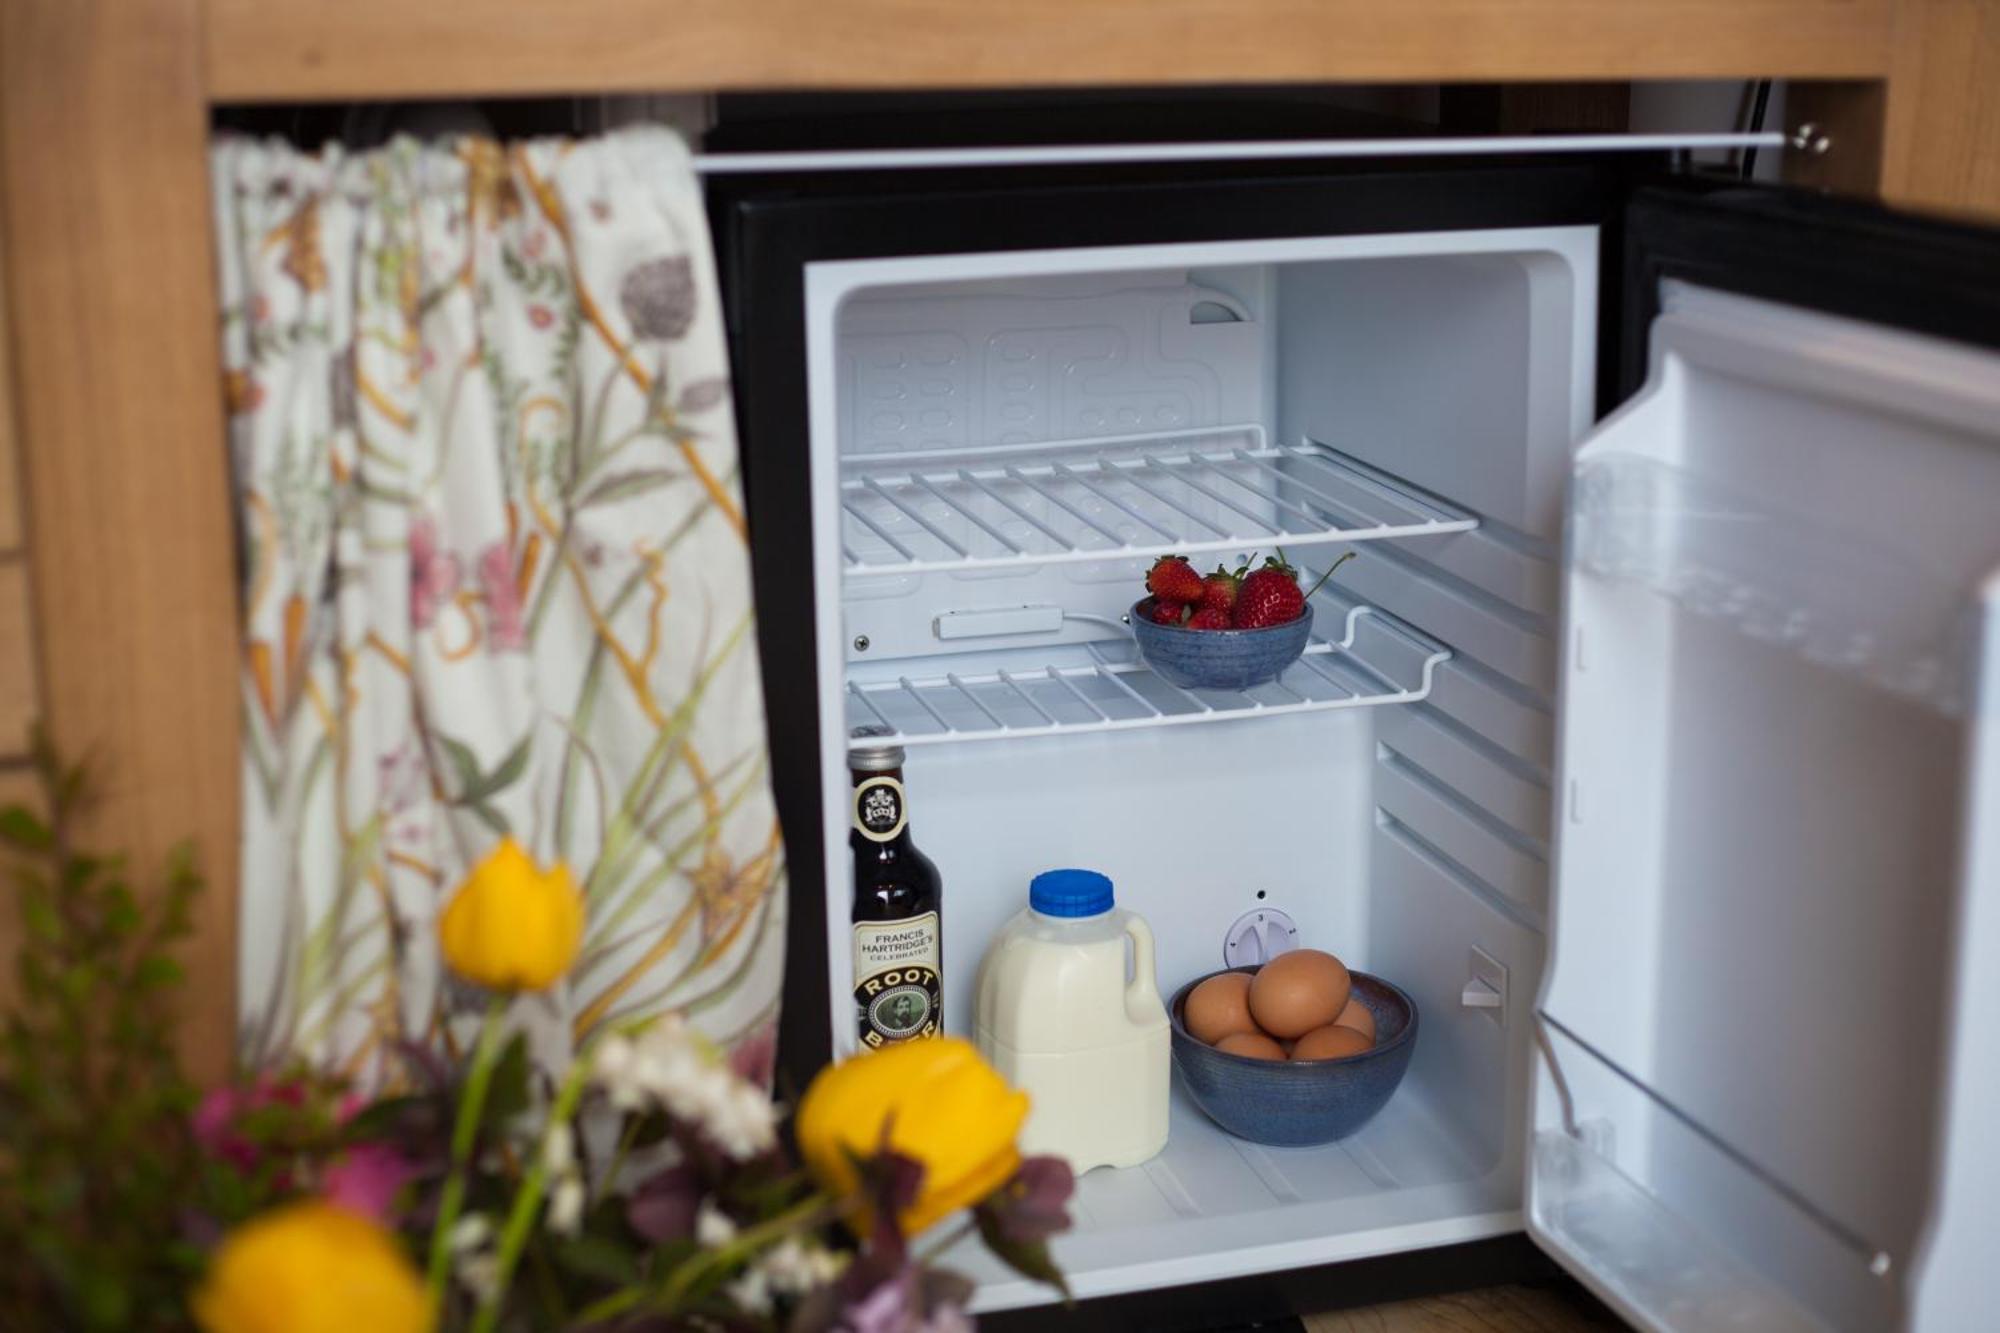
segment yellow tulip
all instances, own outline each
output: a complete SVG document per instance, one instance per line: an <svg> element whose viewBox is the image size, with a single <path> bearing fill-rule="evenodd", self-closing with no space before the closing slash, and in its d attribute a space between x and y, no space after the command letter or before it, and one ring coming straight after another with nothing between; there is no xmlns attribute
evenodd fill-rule
<svg viewBox="0 0 2000 1333"><path fill-rule="evenodd" d="M422 1279L388 1232L354 1212L317 1200L288 1204L253 1219L225 1238L192 1302L196 1323L206 1333L429 1333L433 1326Z"/></svg>
<svg viewBox="0 0 2000 1333"><path fill-rule="evenodd" d="M879 1148L886 1124L889 1146L925 1167L919 1196L897 1218L905 1235L915 1235L949 1214L983 1200L1012 1176L1021 1162L1015 1138L1029 1111L1028 1096L1011 1088L968 1041L949 1037L914 1040L877 1049L824 1069L814 1078L798 1108L796 1132L801 1155L821 1186L838 1195L851 1195L860 1183L849 1152L866 1158ZM849 1220L864 1234L871 1221L864 1207Z"/></svg>
<svg viewBox="0 0 2000 1333"><path fill-rule="evenodd" d="M515 839L508 836L471 872L451 899L438 925L445 961L464 979L495 991L544 990L555 982L570 968L582 941L586 905L566 865L559 861L544 872Z"/></svg>

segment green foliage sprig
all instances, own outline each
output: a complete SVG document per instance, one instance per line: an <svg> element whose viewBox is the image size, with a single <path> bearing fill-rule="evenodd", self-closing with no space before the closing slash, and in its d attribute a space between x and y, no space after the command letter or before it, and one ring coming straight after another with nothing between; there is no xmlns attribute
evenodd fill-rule
<svg viewBox="0 0 2000 1333"><path fill-rule="evenodd" d="M83 850L74 831L89 799L83 770L62 765L45 739L38 737L33 751L47 818L17 804L0 810L0 843L18 924L17 995L0 1028L0 1309L37 1311L43 1327L83 1330L149 1330L185 1328L183 1294L202 1258L184 1234L183 1208L196 1192L200 1168L188 1121L197 1095L176 1058L172 994L183 978L172 948L188 934L201 880L185 846L170 854L155 892L135 892L121 860Z"/></svg>

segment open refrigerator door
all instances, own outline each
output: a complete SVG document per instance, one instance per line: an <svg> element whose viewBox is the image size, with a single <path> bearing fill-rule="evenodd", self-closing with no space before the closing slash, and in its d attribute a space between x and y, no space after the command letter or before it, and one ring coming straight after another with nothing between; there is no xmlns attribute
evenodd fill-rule
<svg viewBox="0 0 2000 1333"><path fill-rule="evenodd" d="M1941 1181L1972 1171L1994 1184L1993 1154L1948 1143L1947 1091L1992 1063L1963 994L1971 969L1993 967L1991 931L1968 936L1983 859L1974 850L1996 827L1991 721L2000 674L1980 610L2000 554L2000 355L1954 343L1668 280L1662 289L1647 387L1582 446L1572 484L1550 960L1535 1013L1539 1047L1527 1196L1530 1234L1632 1321L1652 1329L1949 1327L1914 1313L1968 1275L1964 1265L1924 1268L1925 1252L1957 1253L1975 1216L1939 1213Z"/></svg>

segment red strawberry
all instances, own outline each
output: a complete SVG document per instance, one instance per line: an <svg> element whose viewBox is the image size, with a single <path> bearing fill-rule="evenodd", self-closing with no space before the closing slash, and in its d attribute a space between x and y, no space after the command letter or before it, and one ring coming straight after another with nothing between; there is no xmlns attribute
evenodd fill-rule
<svg viewBox="0 0 2000 1333"><path fill-rule="evenodd" d="M1160 558L1146 575L1146 587L1156 598L1177 603L1189 603L1201 601L1204 588L1203 580L1184 556L1173 555Z"/></svg>
<svg viewBox="0 0 2000 1333"><path fill-rule="evenodd" d="M1234 627L1243 629L1262 628L1288 623L1303 613L1305 601L1297 581L1297 571L1277 556L1267 558L1264 566L1246 576L1242 581L1232 616Z"/></svg>
<svg viewBox="0 0 2000 1333"><path fill-rule="evenodd" d="M1215 571L1206 576L1203 581L1203 591L1199 601L1200 608L1220 611L1227 622L1239 594L1242 570L1232 573L1219 566Z"/></svg>
<svg viewBox="0 0 2000 1333"><path fill-rule="evenodd" d="M1155 598L1147 614L1154 623L1179 626L1188 612L1185 604L1165 599Z"/></svg>
<svg viewBox="0 0 2000 1333"><path fill-rule="evenodd" d="M1301 592L1297 585L1298 572L1279 555L1267 558L1264 567L1242 578L1231 622L1235 628L1261 628L1287 623L1303 614L1306 601L1344 564L1357 554L1350 550L1329 565L1310 588Z"/></svg>
<svg viewBox="0 0 2000 1333"><path fill-rule="evenodd" d="M1228 612L1216 607L1204 606L1194 612L1186 623L1186 628L1202 630L1217 630L1231 628L1231 619Z"/></svg>

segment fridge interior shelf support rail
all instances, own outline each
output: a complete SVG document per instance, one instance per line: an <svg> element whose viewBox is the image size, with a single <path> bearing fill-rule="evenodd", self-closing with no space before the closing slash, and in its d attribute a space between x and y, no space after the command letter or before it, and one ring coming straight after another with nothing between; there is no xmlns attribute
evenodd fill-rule
<svg viewBox="0 0 2000 1333"><path fill-rule="evenodd" d="M1477 527L1477 518L1332 448L1309 440L1295 446L1271 446L1259 425L1234 425L966 451L937 451L858 459L844 466L841 486L843 567L849 577L1049 565L1185 553L1244 553L1252 549L1462 532Z"/></svg>
<svg viewBox="0 0 2000 1333"><path fill-rule="evenodd" d="M1376 607L1357 605L1346 608L1341 639L1314 637L1301 658L1274 682L1245 691L1183 689L1148 669L1129 640L1079 645L1071 650L1081 659L1063 664L1028 664L964 675L953 672L916 678L906 675L847 683L849 726L887 726L893 736L872 735L866 744L918 745L1135 729L1419 701L1429 695L1436 668L1453 655L1444 645Z"/></svg>

